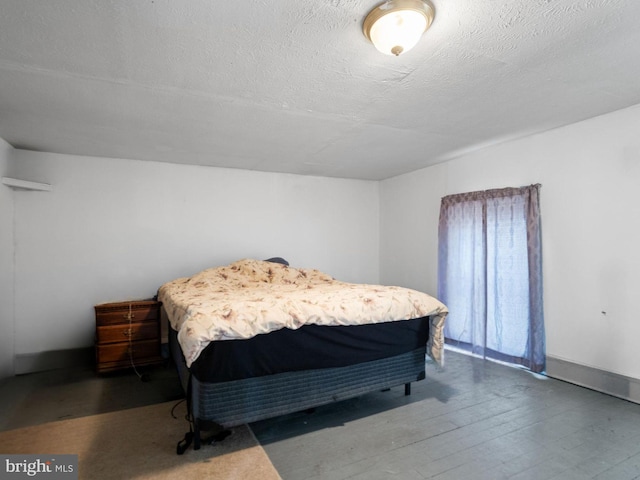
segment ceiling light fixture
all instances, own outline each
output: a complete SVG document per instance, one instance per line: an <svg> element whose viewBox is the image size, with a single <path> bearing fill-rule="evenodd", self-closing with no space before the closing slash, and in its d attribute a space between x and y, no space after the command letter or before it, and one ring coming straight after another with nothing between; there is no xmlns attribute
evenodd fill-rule
<svg viewBox="0 0 640 480"><path fill-rule="evenodd" d="M374 45L379 51L385 54L398 56L408 51L416 45L422 35L430 26L434 17L434 8L424 0L388 0L372 10L365 19L363 25L363 33Z"/></svg>

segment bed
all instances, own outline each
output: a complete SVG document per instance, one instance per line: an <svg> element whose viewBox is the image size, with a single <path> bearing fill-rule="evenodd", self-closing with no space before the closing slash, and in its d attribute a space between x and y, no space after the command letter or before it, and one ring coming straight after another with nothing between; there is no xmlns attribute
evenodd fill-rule
<svg viewBox="0 0 640 480"><path fill-rule="evenodd" d="M207 269L190 277L176 279L161 286L157 294L168 324L169 347L187 397L191 429L177 448L181 454L193 439L194 449L200 448L202 431L218 433L238 425L308 409L371 392L403 385L408 396L411 383L425 378L425 354L442 365L444 323L447 313L446 306L427 294L406 288L341 282L318 270L290 267L286 260L277 257L267 260L243 259L228 265Z"/></svg>

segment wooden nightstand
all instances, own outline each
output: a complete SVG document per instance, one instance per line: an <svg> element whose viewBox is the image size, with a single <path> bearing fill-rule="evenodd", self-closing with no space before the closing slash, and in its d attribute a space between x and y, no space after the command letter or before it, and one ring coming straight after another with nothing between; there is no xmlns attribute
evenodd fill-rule
<svg viewBox="0 0 640 480"><path fill-rule="evenodd" d="M160 302L153 300L135 300L133 301L100 304L95 306L96 320L96 368L98 373L106 372L135 366L136 367L163 363L161 352Z"/></svg>

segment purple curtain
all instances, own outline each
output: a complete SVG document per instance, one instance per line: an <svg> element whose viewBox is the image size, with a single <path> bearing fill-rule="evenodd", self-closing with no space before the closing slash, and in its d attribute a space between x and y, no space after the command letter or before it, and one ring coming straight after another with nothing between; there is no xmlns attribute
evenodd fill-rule
<svg viewBox="0 0 640 480"><path fill-rule="evenodd" d="M536 373L545 369L545 342L542 291L542 266L539 197L540 184L525 187L497 189L446 196L442 199L439 224L438 298L448 306L449 313L445 327L445 343L481 356L523 365Z"/></svg>

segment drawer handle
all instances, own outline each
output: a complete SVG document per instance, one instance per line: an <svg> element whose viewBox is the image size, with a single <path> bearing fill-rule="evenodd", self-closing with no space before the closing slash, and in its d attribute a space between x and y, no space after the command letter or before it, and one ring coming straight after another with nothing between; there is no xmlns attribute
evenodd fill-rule
<svg viewBox="0 0 640 480"><path fill-rule="evenodd" d="M131 319L135 318L135 314L131 312L127 312L129 313L123 314L123 318L127 320L131 320Z"/></svg>
<svg viewBox="0 0 640 480"><path fill-rule="evenodd" d="M123 331L123 335L126 337L130 337L132 334L132 329L130 328L128 329L127 329Z"/></svg>

